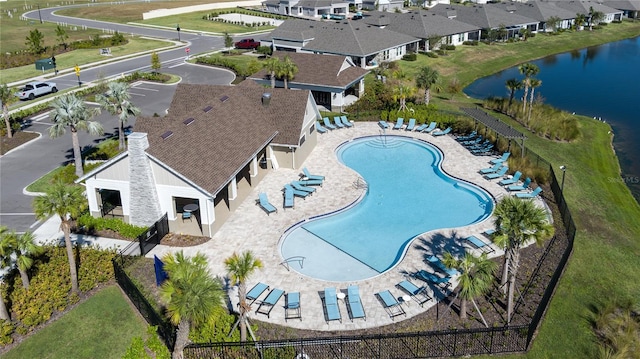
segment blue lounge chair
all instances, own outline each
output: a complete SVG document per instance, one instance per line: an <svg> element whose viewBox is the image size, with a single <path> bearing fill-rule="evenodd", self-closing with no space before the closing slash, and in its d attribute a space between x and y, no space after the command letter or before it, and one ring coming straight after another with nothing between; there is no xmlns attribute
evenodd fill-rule
<svg viewBox="0 0 640 359"><path fill-rule="evenodd" d="M541 187L537 187L536 189L529 193L515 193L516 197L521 198L534 198L543 191Z"/></svg>
<svg viewBox="0 0 640 359"><path fill-rule="evenodd" d="M490 163L494 164L506 162L510 155L510 152L506 152L504 153L503 153L502 157L497 159L491 160Z"/></svg>
<svg viewBox="0 0 640 359"><path fill-rule="evenodd" d="M346 126L350 128L353 127L353 124L349 121L345 115L341 115L343 116L340 116L342 123Z"/></svg>
<svg viewBox="0 0 640 359"><path fill-rule="evenodd" d="M334 116L334 121L335 125L339 128L345 128L345 125L343 125L339 116Z"/></svg>
<svg viewBox="0 0 640 359"><path fill-rule="evenodd" d="M441 288L444 289L448 288L451 285L449 276L443 277L438 276L433 273L428 272L424 270L420 270L412 276L423 281L427 283L432 284Z"/></svg>
<svg viewBox="0 0 640 359"><path fill-rule="evenodd" d="M492 238L495 233L496 235L496 230L494 229L488 229L481 233L488 238Z"/></svg>
<svg viewBox="0 0 640 359"><path fill-rule="evenodd" d="M304 191L310 193L311 193L315 192L315 188L309 187L303 185L297 181L292 181L290 184L293 188L300 191Z"/></svg>
<svg viewBox="0 0 640 359"><path fill-rule="evenodd" d="M323 305L327 322L334 320L339 320L341 323L341 316L340 311L338 305L336 291L335 287L329 287L324 289L324 295L322 301Z"/></svg>
<svg viewBox="0 0 640 359"><path fill-rule="evenodd" d="M187 218L190 221L192 221L192 213L190 212L185 211L183 212L182 213L182 219L183 223Z"/></svg>
<svg viewBox="0 0 640 359"><path fill-rule="evenodd" d="M324 127L318 122L316 122L315 125L316 130L320 133L326 133L327 131L328 130Z"/></svg>
<svg viewBox="0 0 640 359"><path fill-rule="evenodd" d="M303 198L306 198L310 193L310 192L298 190L294 189L290 184L286 184L284 185L284 189L285 191L289 190L292 191L293 195L296 196Z"/></svg>
<svg viewBox="0 0 640 359"><path fill-rule="evenodd" d="M294 206L294 195L292 187L291 189L289 189L285 188L284 193L284 203L283 208L293 208Z"/></svg>
<svg viewBox="0 0 640 359"><path fill-rule="evenodd" d="M415 126L416 120L414 118L410 118L407 127L404 129L407 131L413 131L413 130Z"/></svg>
<svg viewBox="0 0 640 359"><path fill-rule="evenodd" d="M308 180L321 180L321 181L325 179L325 176L320 175L316 175L310 174L310 173L306 167L303 167L302 172L303 170L304 178L306 178Z"/></svg>
<svg viewBox="0 0 640 359"><path fill-rule="evenodd" d="M266 193L262 192L260 194L259 192L259 197L258 204L269 214L275 212L277 212L277 208L271 204L268 200Z"/></svg>
<svg viewBox="0 0 640 359"><path fill-rule="evenodd" d="M489 152L493 149L494 145L493 144L489 144L483 147L471 150L471 153L475 155L481 155Z"/></svg>
<svg viewBox="0 0 640 359"><path fill-rule="evenodd" d="M460 142L471 140L475 138L477 133L478 132L474 131L470 133L470 134L462 136L457 137L456 140Z"/></svg>
<svg viewBox="0 0 640 359"><path fill-rule="evenodd" d="M497 164L493 166L493 167L481 169L479 172L482 174L486 174L491 173L498 171L501 167L501 164Z"/></svg>
<svg viewBox="0 0 640 359"><path fill-rule="evenodd" d="M381 302L384 308L392 319L399 315L406 315L406 313L400 304L397 300L391 293L389 290L385 290L375 294Z"/></svg>
<svg viewBox="0 0 640 359"><path fill-rule="evenodd" d="M289 319L298 319L302 320L301 313L300 292L290 292L285 295L285 322Z"/></svg>
<svg viewBox="0 0 640 359"><path fill-rule="evenodd" d="M427 128L429 126L426 124L426 123L419 126L414 130L417 132L421 132Z"/></svg>
<svg viewBox="0 0 640 359"><path fill-rule="evenodd" d="M251 303L255 302L265 291L269 289L269 286L261 282L258 282L246 295L246 299L247 299L251 301Z"/></svg>
<svg viewBox="0 0 640 359"><path fill-rule="evenodd" d="M523 183L522 185L511 185L507 187L507 190L511 192L512 191L522 191L527 189L531 183L532 181L528 176Z"/></svg>
<svg viewBox="0 0 640 359"><path fill-rule="evenodd" d="M431 134L434 136L443 136L451 132L452 128L450 127L449 127L443 131L436 131Z"/></svg>
<svg viewBox="0 0 640 359"><path fill-rule="evenodd" d="M397 286L406 292L421 306L425 303L432 299L427 293L425 286L419 287L413 283L407 280L404 280L397 284Z"/></svg>
<svg viewBox="0 0 640 359"><path fill-rule="evenodd" d="M284 291L280 289L274 288L268 295L260 304L256 312L258 313L267 315L267 317L270 317L270 313L280 299L284 295Z"/></svg>
<svg viewBox="0 0 640 359"><path fill-rule="evenodd" d="M466 238L465 239L466 242L476 249L478 249L486 253L491 253L495 251L490 245L476 237L472 235Z"/></svg>
<svg viewBox="0 0 640 359"><path fill-rule="evenodd" d="M427 261L437 270L447 275L448 276L458 275L460 273L455 269L446 267L439 258L433 255L427 258Z"/></svg>
<svg viewBox="0 0 640 359"><path fill-rule="evenodd" d="M472 146L476 145L482 142L483 138L482 136L478 136L478 137L471 140L463 141L460 143L464 146L468 148Z"/></svg>
<svg viewBox="0 0 640 359"><path fill-rule="evenodd" d="M404 124L404 119L402 118L398 118L396 123L393 129L398 129L398 130L402 128Z"/></svg>
<svg viewBox="0 0 640 359"><path fill-rule="evenodd" d="M329 119L328 117L324 117L323 120L324 126L329 129L332 130L336 129L337 127L330 123Z"/></svg>
<svg viewBox="0 0 640 359"><path fill-rule="evenodd" d="M421 132L429 133L435 129L437 125L437 123L435 122L431 122L429 126Z"/></svg>
<svg viewBox="0 0 640 359"><path fill-rule="evenodd" d="M348 306L349 313L351 321L353 321L353 319L362 318L366 321L366 314L359 295L359 289L357 285L350 285L347 289L347 295L346 299Z"/></svg>
<svg viewBox="0 0 640 359"><path fill-rule="evenodd" d="M322 180L310 179L308 180L301 180L297 181L298 183L299 184L303 186L322 186L323 182Z"/></svg>
<svg viewBox="0 0 640 359"><path fill-rule="evenodd" d="M522 174L520 171L517 171L513 176L513 177L509 179L505 179L498 182L499 184L503 186L507 185L511 185L518 182Z"/></svg>
<svg viewBox="0 0 640 359"><path fill-rule="evenodd" d="M487 179L495 179L504 176L508 170L508 167L506 166L502 166L498 172L490 173L485 175L484 177Z"/></svg>
<svg viewBox="0 0 640 359"><path fill-rule="evenodd" d="M389 128L389 124L385 121L381 120L378 123L378 125L383 129L387 129Z"/></svg>

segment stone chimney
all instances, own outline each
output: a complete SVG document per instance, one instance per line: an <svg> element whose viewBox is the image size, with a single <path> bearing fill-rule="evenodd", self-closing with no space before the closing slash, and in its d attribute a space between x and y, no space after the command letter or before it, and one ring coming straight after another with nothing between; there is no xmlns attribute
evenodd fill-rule
<svg viewBox="0 0 640 359"><path fill-rule="evenodd" d="M146 227L151 225L157 221L162 215L150 161L146 154L145 150L149 147L147 133L133 132L128 137L129 177L129 196L130 210L129 219L131 224Z"/></svg>

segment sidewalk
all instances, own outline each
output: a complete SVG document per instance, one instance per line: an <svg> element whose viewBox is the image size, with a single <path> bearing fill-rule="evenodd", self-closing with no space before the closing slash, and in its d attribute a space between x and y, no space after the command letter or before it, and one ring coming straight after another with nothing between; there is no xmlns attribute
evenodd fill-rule
<svg viewBox="0 0 640 359"><path fill-rule="evenodd" d="M53 216L43 223L39 228L34 231L35 238L37 243L42 245L47 244L60 245L64 245L64 235L60 228L61 222L59 216ZM92 246L102 249L113 249L120 250L133 243L129 241L95 236L71 234L71 240L73 244L88 246L94 245Z"/></svg>

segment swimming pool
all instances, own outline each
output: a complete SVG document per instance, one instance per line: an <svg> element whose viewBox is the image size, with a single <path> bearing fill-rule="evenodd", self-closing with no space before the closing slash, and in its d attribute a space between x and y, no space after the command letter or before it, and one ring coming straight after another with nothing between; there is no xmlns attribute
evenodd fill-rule
<svg viewBox="0 0 640 359"><path fill-rule="evenodd" d="M437 147L416 139L397 136L377 136L360 138L343 144L335 151L340 161L357 172L366 181L368 188L361 200L339 211L300 223L287 230L281 240L280 250L283 259L305 257L304 261L292 261L288 263L292 269L310 277L330 281L356 281L376 276L392 268L401 260L408 245L415 236L435 229L465 226L486 219L493 211L494 201L486 191L470 183L448 176L440 168L444 156Z"/></svg>

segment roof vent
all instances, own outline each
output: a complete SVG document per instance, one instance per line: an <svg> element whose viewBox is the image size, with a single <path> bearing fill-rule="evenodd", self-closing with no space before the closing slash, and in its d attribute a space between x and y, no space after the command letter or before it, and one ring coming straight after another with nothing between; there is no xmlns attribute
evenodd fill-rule
<svg viewBox="0 0 640 359"><path fill-rule="evenodd" d="M224 103L225 102L229 99L229 98L230 97L225 95L221 97L220 100L220 101Z"/></svg>
<svg viewBox="0 0 640 359"><path fill-rule="evenodd" d="M189 125L195 121L195 119L193 118L188 118L183 121L183 124L188 126Z"/></svg>
<svg viewBox="0 0 640 359"><path fill-rule="evenodd" d="M271 99L272 94L270 93L263 93L262 96L262 105L266 107L270 105L269 104Z"/></svg>
<svg viewBox="0 0 640 359"><path fill-rule="evenodd" d="M165 140L172 136L173 134L173 132L171 131L167 131L161 135L161 137L164 141Z"/></svg>
<svg viewBox="0 0 640 359"><path fill-rule="evenodd" d="M204 108L203 109L204 112L206 113L210 111L213 107L209 105L210 106L207 106Z"/></svg>

